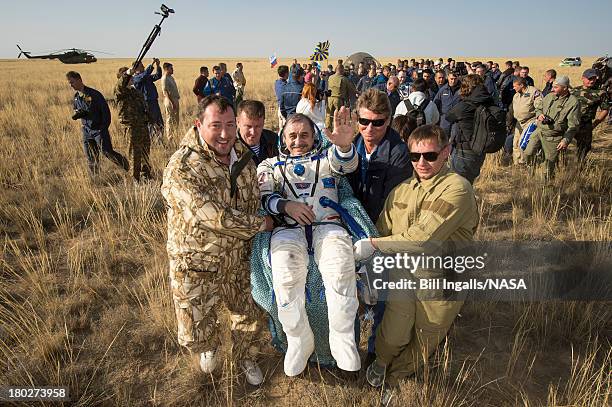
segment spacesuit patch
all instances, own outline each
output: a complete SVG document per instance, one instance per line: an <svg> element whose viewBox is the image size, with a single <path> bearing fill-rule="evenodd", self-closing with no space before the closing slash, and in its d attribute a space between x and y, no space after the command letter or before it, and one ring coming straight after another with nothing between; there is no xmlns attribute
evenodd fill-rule
<svg viewBox="0 0 612 407"><path fill-rule="evenodd" d="M335 183L335 178L331 177L329 178L324 178L321 180L324 188L335 188L336 184Z"/></svg>

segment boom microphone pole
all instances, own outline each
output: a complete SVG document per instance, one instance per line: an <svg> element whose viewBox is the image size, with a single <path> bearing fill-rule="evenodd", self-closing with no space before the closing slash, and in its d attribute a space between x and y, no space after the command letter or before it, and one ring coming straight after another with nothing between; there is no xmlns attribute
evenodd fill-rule
<svg viewBox="0 0 612 407"><path fill-rule="evenodd" d="M133 70L140 63L141 63L147 52L148 52L154 41L160 34L161 30L161 26L164 20L170 16L168 15L176 12L164 4L162 4L160 8L161 12L156 12L154 13L162 16L161 21L155 25L141 49L139 54L137 58L134 62L132 66Z"/></svg>

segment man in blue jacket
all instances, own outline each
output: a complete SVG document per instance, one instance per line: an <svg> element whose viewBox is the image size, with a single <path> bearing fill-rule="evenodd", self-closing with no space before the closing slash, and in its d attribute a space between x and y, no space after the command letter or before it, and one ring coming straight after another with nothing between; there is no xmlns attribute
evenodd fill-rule
<svg viewBox="0 0 612 407"><path fill-rule="evenodd" d="M393 114L387 94L374 88L370 88L359 96L357 101L358 123L359 133L353 141L359 156L358 169L346 176L357 198L362 204L371 220L375 223L384 207L385 200L391 191L403 181L412 176L412 167L407 146L402 140L399 134L389 126ZM380 301L374 308L374 322L372 328L372 334L368 341L368 354L365 366L375 359L374 347L375 331L383 316L384 310L384 302Z"/></svg>
<svg viewBox="0 0 612 407"><path fill-rule="evenodd" d="M277 70L278 78L274 84L274 90L277 101L277 114L279 129L283 128L286 119L282 116L280 108L281 104L282 95L286 86L288 82L289 72L289 67L286 65L280 65Z"/></svg>
<svg viewBox="0 0 612 407"><path fill-rule="evenodd" d="M213 66L213 76L208 82L204 89L204 95L207 96L216 94L225 98L233 105L235 99L236 91L230 78L224 74L222 68L219 66Z"/></svg>
<svg viewBox="0 0 612 407"><path fill-rule="evenodd" d="M74 113L72 117L73 120L81 119L83 138L83 145L91 175L97 175L99 172L99 153L101 149L103 154L115 164L121 167L127 172L129 169L129 163L127 159L119 153L113 150L110 134L108 130L111 123L111 114L107 103L103 95L98 91L84 85L80 74L74 71L70 71L65 75L71 87L76 91L73 103Z"/></svg>
<svg viewBox="0 0 612 407"><path fill-rule="evenodd" d="M450 138L450 132L451 124L446 120L445 116L460 100L460 96L459 92L460 84L457 74L454 72L449 72L447 79L447 83L442 86L437 93L433 101L437 105L440 116L440 126Z"/></svg>
<svg viewBox="0 0 612 407"><path fill-rule="evenodd" d="M304 80L304 71L301 67L294 69L290 80L284 88L283 95L282 93L280 108L282 116L286 119L291 115L295 113L297 105L301 97L302 90L304 85L303 78Z"/></svg>
<svg viewBox="0 0 612 407"><path fill-rule="evenodd" d="M151 136L156 136L158 140L162 140L164 124L158 101L158 92L154 82L158 81L162 76L162 71L159 59L154 58L152 63L145 68L141 61L134 70L133 83L134 87L140 91L144 96L148 108L149 132ZM153 72L155 64L155 74Z"/></svg>

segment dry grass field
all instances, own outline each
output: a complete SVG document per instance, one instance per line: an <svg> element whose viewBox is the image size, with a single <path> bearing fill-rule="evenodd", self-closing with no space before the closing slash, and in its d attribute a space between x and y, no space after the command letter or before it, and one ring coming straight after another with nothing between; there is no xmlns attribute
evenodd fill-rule
<svg viewBox="0 0 612 407"><path fill-rule="evenodd" d="M99 179L90 180L81 143L80 123L70 120L72 92L63 75L72 68L81 72L85 83L111 98L117 67L128 64L128 60L103 60L91 65L64 65L56 61L0 60L3 75L0 79L0 384L70 386L71 405L166 406L198 405L309 406L375 405L379 395L361 377L355 382L346 381L335 373L311 365L303 376L289 380L282 372L282 357L270 347L261 357L266 380L262 388L252 389L227 366L218 377L203 376L186 363L186 352L176 343L176 327L167 276L165 209L160 192L161 173L174 147L154 144L152 154L155 182L137 186L122 172L104 159ZM610 303L582 302L512 303L467 303L428 369L402 385L398 406L610 406L612 355L612 310ZM501 167L498 156L489 156L475 186L481 214L478 240L612 240L612 133L602 126L596 130L594 148L585 171L577 175L572 152L551 189L527 178L523 169ZM243 59L248 83L245 96L266 102L268 127L276 128L275 100L272 88L276 75L265 60ZM181 126L184 131L192 124L197 101L190 91L201 64L212 68L216 60L173 60L181 97ZM594 60L586 57L582 68L557 68L559 58L513 58L530 67L537 86L542 86L542 73L552 66L578 84L581 71ZM113 110L112 136L115 149L125 154L128 148ZM236 60L225 60L231 68Z"/></svg>

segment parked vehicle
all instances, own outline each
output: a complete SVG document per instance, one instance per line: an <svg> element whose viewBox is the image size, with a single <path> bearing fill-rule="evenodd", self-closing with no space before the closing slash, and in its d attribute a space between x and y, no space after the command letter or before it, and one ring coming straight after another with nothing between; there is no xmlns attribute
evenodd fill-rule
<svg viewBox="0 0 612 407"><path fill-rule="evenodd" d="M564 59L560 62L559 66L581 66L582 62L580 57L569 57Z"/></svg>

